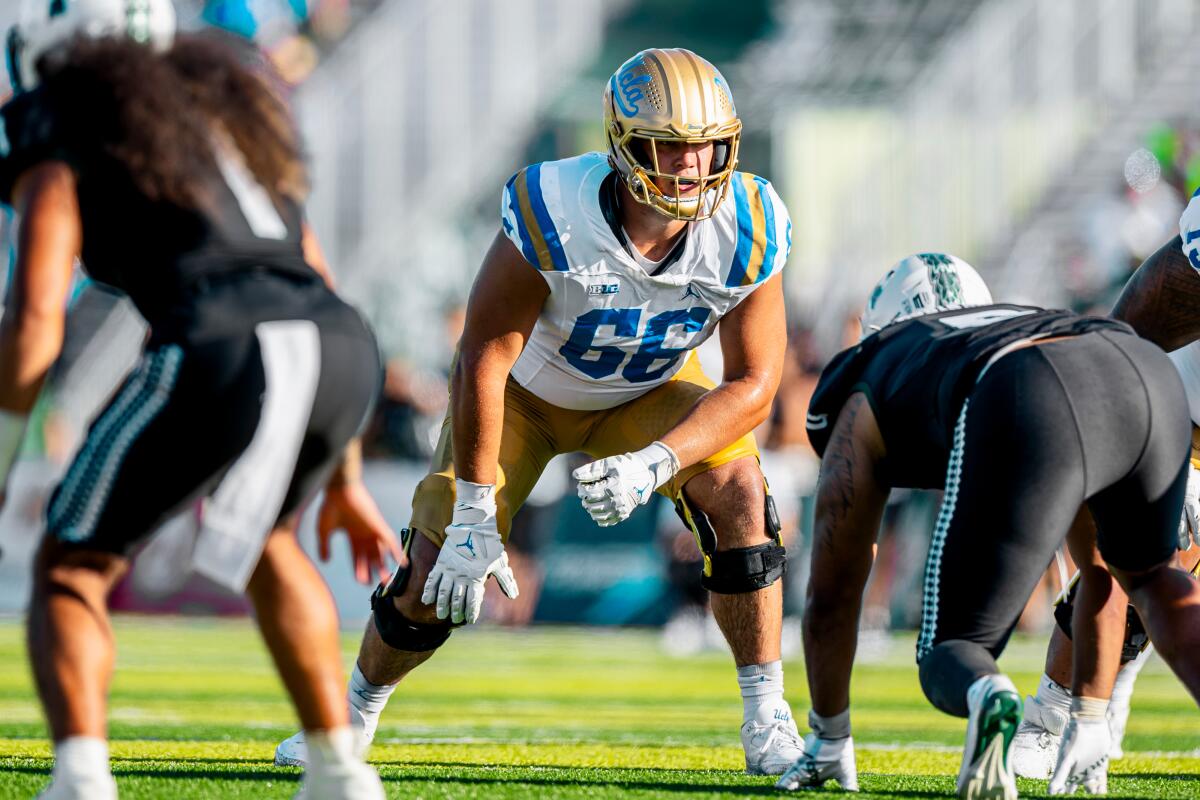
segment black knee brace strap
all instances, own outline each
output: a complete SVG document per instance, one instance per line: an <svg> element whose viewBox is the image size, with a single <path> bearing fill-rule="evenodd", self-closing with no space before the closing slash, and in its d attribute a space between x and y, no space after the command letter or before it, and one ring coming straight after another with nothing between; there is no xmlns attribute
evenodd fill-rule
<svg viewBox="0 0 1200 800"><path fill-rule="evenodd" d="M452 631L452 627L449 623L441 624L414 623L397 610L391 596L383 594L378 590L371 597L374 626L382 641L393 649L410 652L426 652L437 649L448 639Z"/></svg>
<svg viewBox="0 0 1200 800"><path fill-rule="evenodd" d="M393 649L409 652L426 652L436 649L448 639L452 631L451 624L429 624L413 622L396 609L393 598L403 593L411 572L411 565L398 570L387 584L380 583L371 596L372 615L375 628L382 641ZM402 546L407 554L414 531L406 529L401 532Z"/></svg>
<svg viewBox="0 0 1200 800"><path fill-rule="evenodd" d="M785 548L773 542L760 545L714 552L711 557L712 568L711 575L704 575L701 580L702 585L711 592L722 594L734 594L758 591L775 583L786 571L786 553Z"/></svg>
<svg viewBox="0 0 1200 800"><path fill-rule="evenodd" d="M717 534L707 515L701 510L688 504L682 495L675 502L677 514L695 535L704 560L701 583L708 591L720 594L735 594L753 592L770 586L786 573L786 552L781 543L781 525L774 501L768 490L765 496L764 517L767 531L774 541L756 546L717 551Z"/></svg>
<svg viewBox="0 0 1200 800"><path fill-rule="evenodd" d="M1140 617L1131 603L1127 608L1125 631L1120 660L1121 665L1134 659L1150 644L1150 640ZM1072 619L1074 603L1078 588L1078 580L1074 579L1069 585L1068 595L1054 606L1054 616L1057 624L1068 639L1072 639Z"/></svg>

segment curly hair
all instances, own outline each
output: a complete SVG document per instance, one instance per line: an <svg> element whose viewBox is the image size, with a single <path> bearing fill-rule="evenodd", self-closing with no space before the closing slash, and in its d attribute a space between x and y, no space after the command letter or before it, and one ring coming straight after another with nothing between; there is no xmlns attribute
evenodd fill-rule
<svg viewBox="0 0 1200 800"><path fill-rule="evenodd" d="M251 46L224 33L179 34L170 50L160 53L122 37L78 38L50 51L37 62L42 86L64 128L121 163L138 189L150 199L198 209L210 204L209 188L216 173L214 151L222 131L234 142L255 179L276 199L302 203L308 191L307 174L298 132L282 94L282 84L267 60Z"/></svg>

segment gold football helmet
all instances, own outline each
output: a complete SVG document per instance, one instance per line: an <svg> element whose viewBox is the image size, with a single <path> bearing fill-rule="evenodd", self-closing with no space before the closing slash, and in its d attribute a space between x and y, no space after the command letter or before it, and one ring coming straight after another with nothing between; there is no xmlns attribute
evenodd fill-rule
<svg viewBox="0 0 1200 800"><path fill-rule="evenodd" d="M610 165L617 171L635 199L674 219L697 220L711 218L725 197L737 160L742 124L737 115L730 91L721 73L709 62L687 49L647 49L627 61L611 77L604 94L604 117ZM660 165L658 143L714 143L713 160L708 174L694 179L673 174ZM669 189L665 192L656 182L657 178Z"/></svg>

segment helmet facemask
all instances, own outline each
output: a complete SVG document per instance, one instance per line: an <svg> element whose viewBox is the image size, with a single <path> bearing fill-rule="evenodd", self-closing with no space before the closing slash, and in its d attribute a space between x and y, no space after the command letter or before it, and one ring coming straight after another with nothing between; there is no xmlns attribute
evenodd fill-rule
<svg viewBox="0 0 1200 800"><path fill-rule="evenodd" d="M723 137L671 137L655 132L629 131L615 141L613 131L609 131L610 151L619 155L617 168L635 199L674 219L699 220L711 218L727 194L729 182L737 163L736 156L740 139L740 123L737 130ZM686 144L713 143L712 159L707 174L692 176L674 174L661 160L659 146L663 142ZM689 183L699 185L685 187Z"/></svg>

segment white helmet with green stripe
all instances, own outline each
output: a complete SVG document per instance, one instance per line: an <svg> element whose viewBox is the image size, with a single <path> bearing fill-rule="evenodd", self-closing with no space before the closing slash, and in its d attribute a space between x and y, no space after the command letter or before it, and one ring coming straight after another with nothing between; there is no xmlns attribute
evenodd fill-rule
<svg viewBox="0 0 1200 800"><path fill-rule="evenodd" d="M993 300L987 286L976 270L966 262L952 255L937 253L922 253L906 257L891 268L872 290L861 320L864 338L893 323L917 316L962 308L992 304Z"/></svg>

